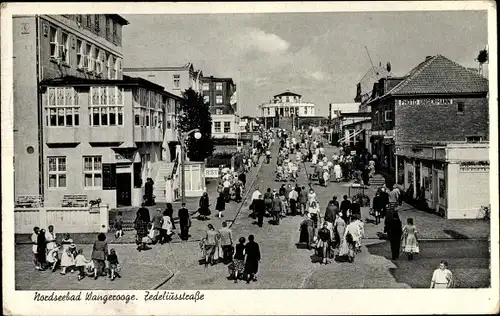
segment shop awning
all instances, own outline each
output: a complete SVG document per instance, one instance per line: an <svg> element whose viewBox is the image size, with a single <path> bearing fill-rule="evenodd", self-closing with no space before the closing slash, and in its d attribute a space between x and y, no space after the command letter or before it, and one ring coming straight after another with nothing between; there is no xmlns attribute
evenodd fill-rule
<svg viewBox="0 0 500 316"><path fill-rule="evenodd" d="M339 140L340 144L341 143L347 142L347 139L350 139L355 137L365 130L366 129L361 129L361 130L354 132L356 133L350 134L348 138L344 137Z"/></svg>

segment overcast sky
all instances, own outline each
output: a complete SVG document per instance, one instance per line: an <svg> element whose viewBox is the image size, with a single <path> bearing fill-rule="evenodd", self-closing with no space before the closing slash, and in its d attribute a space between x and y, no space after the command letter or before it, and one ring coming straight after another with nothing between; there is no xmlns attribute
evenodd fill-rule
<svg viewBox="0 0 500 316"><path fill-rule="evenodd" d="M329 103L353 102L356 91L356 85L371 66L365 47L366 45L375 64L391 62L394 75L404 75L429 55L441 54L467 67L477 67L474 59L487 42L487 20L486 11L448 12L303 13L171 15L122 15L131 22L123 30L124 67L178 66L191 62L206 75L232 77L238 85L239 104L242 108L241 115L254 115L258 105L269 100L274 95L289 90L303 95L303 100L315 102L318 115L327 116Z"/></svg>

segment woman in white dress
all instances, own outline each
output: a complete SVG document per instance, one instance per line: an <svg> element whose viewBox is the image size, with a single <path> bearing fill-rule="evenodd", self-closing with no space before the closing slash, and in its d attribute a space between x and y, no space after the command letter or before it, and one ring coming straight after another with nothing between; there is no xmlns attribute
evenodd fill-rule
<svg viewBox="0 0 500 316"><path fill-rule="evenodd" d="M349 262L354 262L356 242L359 242L359 238L360 234L359 230L359 226L356 222L352 222L346 227L344 235L342 239L338 254L340 257L347 256Z"/></svg>
<svg viewBox="0 0 500 316"><path fill-rule="evenodd" d="M312 201L316 201L316 194L313 189L310 189L309 193L308 194L308 202L310 205Z"/></svg>
<svg viewBox="0 0 500 316"><path fill-rule="evenodd" d="M69 234L65 234L61 244L62 245L61 264L61 272L59 272L63 275L66 274L68 268L74 268L75 266L75 260L74 255L72 252L72 248L74 248L74 244L72 239L71 239ZM70 271L72 272L75 270L73 269Z"/></svg>
<svg viewBox="0 0 500 316"><path fill-rule="evenodd" d="M342 178L342 170L340 164L337 163L335 164L333 170L334 168L335 180L339 183Z"/></svg>
<svg viewBox="0 0 500 316"><path fill-rule="evenodd" d="M49 251L56 247L56 232L55 234L53 225L49 225L51 226L48 226L48 230L45 233L46 242L47 246L47 251Z"/></svg>
<svg viewBox="0 0 500 316"><path fill-rule="evenodd" d="M450 288L454 287L454 282L452 272L448 269L448 265L447 261L441 261L439 267L439 268L434 271L433 274L430 287L431 289L446 288Z"/></svg>

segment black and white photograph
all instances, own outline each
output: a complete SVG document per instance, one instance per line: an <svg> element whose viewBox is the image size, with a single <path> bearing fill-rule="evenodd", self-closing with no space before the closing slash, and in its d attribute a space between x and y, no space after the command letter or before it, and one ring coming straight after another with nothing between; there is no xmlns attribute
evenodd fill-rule
<svg viewBox="0 0 500 316"><path fill-rule="evenodd" d="M10 278L8 315L28 315L14 295L24 295L33 314L67 302L61 313L78 315L85 310L70 307L74 298L108 314L179 314L196 307L198 313L225 314L280 313L320 314L355 313L366 296L377 295L368 301L380 314L434 311L418 295L425 294L444 305L441 295L463 297L473 288L489 305L475 306L484 313L498 311L498 152L496 8L494 1L426 2L417 3L306 2L206 3L146 3L30 4L10 3L2 7L2 193L3 277ZM160 307L182 293L191 301L186 308ZM405 293L406 304L397 309L385 295ZM102 304L102 294L125 296L138 290L137 296ZM257 305L271 292L265 290L296 290L293 295L275 291L266 308ZM456 311L457 301L450 301L435 312ZM334 300L324 290L336 290ZM154 301L155 311L143 304ZM366 305L363 313L376 313Z"/></svg>

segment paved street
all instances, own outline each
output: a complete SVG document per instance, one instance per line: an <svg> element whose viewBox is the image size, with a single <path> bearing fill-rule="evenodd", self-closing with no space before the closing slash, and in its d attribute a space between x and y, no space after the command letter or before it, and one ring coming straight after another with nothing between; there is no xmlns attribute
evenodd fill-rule
<svg viewBox="0 0 500 316"><path fill-rule="evenodd" d="M221 263L206 268L198 262L203 256L197 241L203 234L208 223L213 223L216 228L220 227L222 221L215 217L208 221L193 220L192 241L153 246L149 251L138 253L133 244L114 244L123 267L123 278L112 282L105 278L95 281L88 278L78 282L75 275L70 274L62 276L57 273L34 271L31 261L31 246L24 244L16 245L16 288L21 289L167 289L240 289L338 288L427 288L432 272L442 258L447 260L458 281L457 287L484 287L489 285L489 259L488 242L483 238L489 235L489 222L478 220L446 220L435 215L416 210L407 205L403 205L401 213L402 220L413 216L421 234L421 253L410 263L404 258L395 262L390 260L390 252L388 243L378 239L377 233L382 231L382 225L375 225L369 221L368 208L362 208L362 217L365 221L366 237L362 251L353 263L335 263L325 266L315 262L314 252L296 247L299 236L299 225L301 217L288 217L281 221L279 226L270 225L267 218L263 227L259 228L249 216L249 199L240 206L232 201L223 220L231 220L238 214L232 228L235 239L253 234L261 248L262 258L257 281L250 284L243 282L235 284L227 279L228 273L227 266ZM252 177L248 176L248 190L251 195L257 185L263 193L268 187L277 188L282 184L274 181L274 171L277 148L273 148L272 164L263 163L261 169L253 168L256 178L251 188ZM349 192L345 183L332 183L326 188L313 184L323 212L327 202L335 194L339 199ZM299 184L307 186L306 175L302 167ZM91 244L81 244L88 258L91 251ZM366 190L371 199L374 190ZM214 196L211 192L211 204L215 203ZM327 147L327 153L336 149Z"/></svg>

